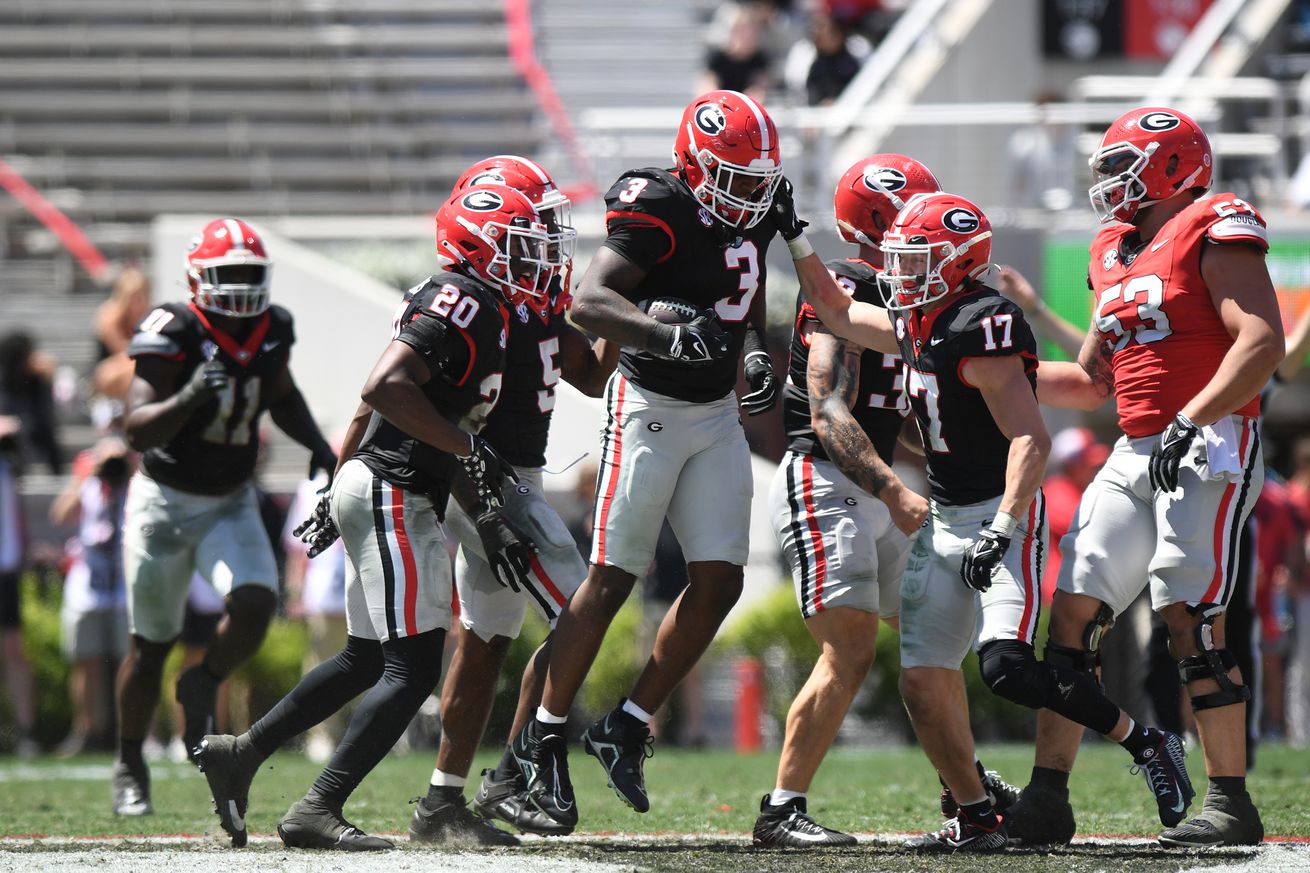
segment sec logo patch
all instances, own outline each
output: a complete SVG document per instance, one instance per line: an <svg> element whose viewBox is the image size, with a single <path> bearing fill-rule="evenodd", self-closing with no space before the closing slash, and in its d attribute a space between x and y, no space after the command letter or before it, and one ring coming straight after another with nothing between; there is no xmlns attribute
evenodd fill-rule
<svg viewBox="0 0 1310 873"><path fill-rule="evenodd" d="M1102 261L1103 269L1109 270L1118 260L1118 253L1116 249L1106 250L1103 256Z"/></svg>

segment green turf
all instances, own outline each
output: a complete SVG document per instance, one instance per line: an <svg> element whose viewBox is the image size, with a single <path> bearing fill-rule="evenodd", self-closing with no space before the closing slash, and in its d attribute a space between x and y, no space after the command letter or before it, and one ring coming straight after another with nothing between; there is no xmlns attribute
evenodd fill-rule
<svg viewBox="0 0 1310 873"><path fill-rule="evenodd" d="M645 840L640 847L603 841L582 845L538 844L518 851L539 855L607 861L649 869L716 871L814 869L813 856L784 852L758 853L737 842L686 848L675 839L677 834L747 835L761 795L771 787L777 753L739 756L723 752L660 749L645 769L653 807L644 817L630 810L606 787L600 766L578 749L571 755L572 769L582 821L578 832L668 834L669 838ZM109 813L108 758L101 756L58 762L0 763L0 835L82 836L218 833L203 777L188 765L155 764L153 794L157 815L146 819L118 820ZM810 794L810 812L823 823L858 832L914 832L938 825L936 777L918 749L838 750L831 752ZM1097 743L1084 745L1070 791L1082 834L1154 834L1160 828L1144 780L1123 768L1127 756L1118 747ZM1310 752L1265 745L1250 785L1270 835L1310 835ZM403 832L410 814L409 800L424 790L433 765L431 756L388 757L357 791L345 811L356 824L372 832ZM1111 865L1103 852L1075 847L1053 856L1019 855L1024 870L1177 869L1201 863L1224 866L1238 858L1169 855L1154 847L1115 848ZM280 815L311 783L319 768L295 754L283 753L266 764L255 781L248 818L251 833L271 833ZM945 866L921 857L910 863L891 846L865 845L854 851L824 854L831 871L850 869L998 869L995 863L954 858ZM1033 757L1030 747L1014 745L982 748L983 761L1019 785L1025 781ZM1194 776L1201 776L1200 756L1190 758ZM494 760L485 754L475 764L474 773Z"/></svg>

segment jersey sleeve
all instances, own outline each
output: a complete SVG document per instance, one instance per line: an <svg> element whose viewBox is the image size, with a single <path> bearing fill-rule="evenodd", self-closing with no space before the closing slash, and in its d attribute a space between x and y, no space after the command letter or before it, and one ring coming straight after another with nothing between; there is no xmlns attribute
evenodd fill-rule
<svg viewBox="0 0 1310 873"><path fill-rule="evenodd" d="M1210 242L1220 244L1238 242L1255 244L1263 252L1268 251L1269 245L1266 221L1256 208L1245 201L1230 195L1223 194L1207 200L1205 238Z"/></svg>
<svg viewBox="0 0 1310 873"><path fill-rule="evenodd" d="M1030 367L1035 367L1037 360L1037 344L1030 326L1018 306L998 295L990 295L981 300L962 307L950 327L950 339L953 350L961 362L969 358L1020 355L1031 360Z"/></svg>
<svg viewBox="0 0 1310 873"><path fill-rule="evenodd" d="M606 222L607 236L604 245L640 267L647 270L671 257L676 249L676 237L672 215L674 204L672 196L663 180L638 173L622 176L606 194Z"/></svg>
<svg viewBox="0 0 1310 873"><path fill-rule="evenodd" d="M466 379L472 358L472 348L465 334L434 313L419 310L415 312L412 318L400 328L395 340L410 346L424 359L432 376L459 385Z"/></svg>
<svg viewBox="0 0 1310 873"><path fill-rule="evenodd" d="M293 317L289 310L281 306L273 305L269 310L271 318L270 329L270 336L275 337L288 349L296 340Z"/></svg>
<svg viewBox="0 0 1310 873"><path fill-rule="evenodd" d="M185 335L187 315L173 304L167 304L154 309L143 318L129 342L127 353L130 358L157 357L174 361L181 361L186 355Z"/></svg>

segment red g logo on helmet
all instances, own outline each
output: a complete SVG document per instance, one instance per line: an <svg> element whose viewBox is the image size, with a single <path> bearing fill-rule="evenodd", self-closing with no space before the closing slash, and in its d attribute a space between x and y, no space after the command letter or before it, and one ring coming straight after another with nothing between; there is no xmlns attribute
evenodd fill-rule
<svg viewBox="0 0 1310 873"><path fill-rule="evenodd" d="M1198 125L1185 114L1169 108L1147 107L1127 112L1110 125L1089 162L1095 182L1088 191L1092 207L1102 222L1114 220L1132 222L1140 210L1187 190L1208 188L1211 182L1213 158L1208 138Z"/></svg>
<svg viewBox="0 0 1310 873"><path fill-rule="evenodd" d="M846 242L874 247L878 246L897 214L915 194L938 192L940 186L932 173L922 163L903 155L887 153L873 155L851 165L840 178L834 196L834 209L838 233Z"/></svg>
<svg viewBox="0 0 1310 873"><path fill-rule="evenodd" d="M892 226L883 237L881 248L885 262L884 270L877 273L877 280L888 310L907 310L933 303L965 291L990 265L992 229L987 218L975 204L957 195L939 192L917 195L898 213Z"/></svg>
<svg viewBox="0 0 1310 873"><path fill-rule="evenodd" d="M260 236L243 220L232 218L212 220L190 243L185 259L187 279L194 305L209 312L233 317L251 317L264 313L270 304L270 286L272 265Z"/></svg>
<svg viewBox="0 0 1310 873"><path fill-rule="evenodd" d="M732 228L754 227L768 211L782 174L777 128L765 110L753 99L739 92L722 90L710 92L694 100L684 111L674 146L674 160L681 175L697 199L721 222Z"/></svg>

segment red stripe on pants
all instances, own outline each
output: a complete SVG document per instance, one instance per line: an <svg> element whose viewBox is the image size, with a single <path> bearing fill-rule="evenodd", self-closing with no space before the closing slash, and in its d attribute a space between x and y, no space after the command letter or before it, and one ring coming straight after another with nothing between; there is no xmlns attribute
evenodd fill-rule
<svg viewBox="0 0 1310 873"><path fill-rule="evenodd" d="M415 562L404 524L403 492L393 487L391 493L393 502L391 507L393 524L397 546L402 558L405 577L404 618L407 636L417 635L416 606L418 582Z"/></svg>
<svg viewBox="0 0 1310 873"><path fill-rule="evenodd" d="M805 455L802 460L803 484L803 496L814 553L814 563L815 579L813 597L813 605L816 612L824 609L821 596L826 573L826 559L821 531L818 526L813 498L812 459L809 455Z"/></svg>
<svg viewBox="0 0 1310 873"><path fill-rule="evenodd" d="M622 452L622 421L621 416L627 379L620 375L616 392L614 418L613 458L610 464L610 476L596 524L597 550L597 563L605 564L605 536L608 514L613 496L616 490L619 477Z"/></svg>

